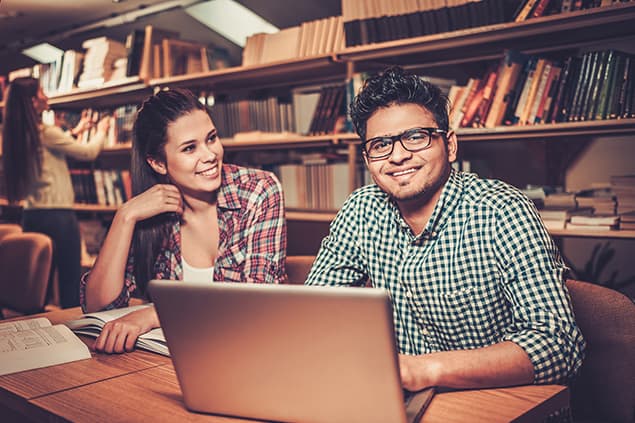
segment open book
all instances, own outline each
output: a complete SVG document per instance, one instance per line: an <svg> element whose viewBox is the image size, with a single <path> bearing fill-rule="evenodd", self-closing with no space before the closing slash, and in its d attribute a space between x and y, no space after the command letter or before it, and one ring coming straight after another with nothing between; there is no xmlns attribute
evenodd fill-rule
<svg viewBox="0 0 635 423"><path fill-rule="evenodd" d="M91 353L86 345L64 325L54 325L46 318L35 318L4 323L0 323L0 375L44 367L85 359L91 358Z"/></svg>
<svg viewBox="0 0 635 423"><path fill-rule="evenodd" d="M142 304L135 306L85 314L80 319L65 322L65 325L77 334L85 335L96 338L100 335L102 329L105 323L123 316L131 312L152 306L152 304ZM139 336L136 343L137 348L167 356L170 356L165 337L161 328L156 328L148 332Z"/></svg>

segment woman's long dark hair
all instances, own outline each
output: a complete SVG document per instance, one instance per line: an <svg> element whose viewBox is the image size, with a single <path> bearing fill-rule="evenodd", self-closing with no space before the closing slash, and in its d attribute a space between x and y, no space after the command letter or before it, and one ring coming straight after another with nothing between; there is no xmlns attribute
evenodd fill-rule
<svg viewBox="0 0 635 423"><path fill-rule="evenodd" d="M196 110L202 110L209 113L207 109L190 91L179 89L162 91L146 99L142 104L137 114L133 129L133 139L131 165L131 173L133 196L138 195L155 185L169 183L168 176L156 173L148 163L146 159L151 158L166 163L165 149L168 125L174 122L179 118ZM144 295L149 280L156 276L155 263L162 248L166 247L169 231L174 219L173 215L169 213L164 213L137 223L133 238L132 251L134 255L134 267L133 271L138 291Z"/></svg>
<svg viewBox="0 0 635 423"><path fill-rule="evenodd" d="M38 79L29 78L16 78L8 87L3 114L2 146L3 156L3 171L8 202L13 203L18 202L26 197L33 183L40 177L42 166L41 143L39 125L40 120L33 104L33 100L37 95L39 84Z"/></svg>

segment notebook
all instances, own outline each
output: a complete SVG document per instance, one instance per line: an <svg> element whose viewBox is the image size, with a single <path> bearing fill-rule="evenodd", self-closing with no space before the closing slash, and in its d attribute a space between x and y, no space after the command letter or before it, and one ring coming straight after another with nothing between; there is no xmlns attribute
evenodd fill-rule
<svg viewBox="0 0 635 423"><path fill-rule="evenodd" d="M387 291L373 288L343 288L233 283L202 284L154 280L149 283L149 291L157 310L180 385L186 407L192 411L284 422L412 422L416 414L426 406L432 395L431 390L413 402L417 409L410 409L408 417L400 381L392 318L392 307Z"/></svg>

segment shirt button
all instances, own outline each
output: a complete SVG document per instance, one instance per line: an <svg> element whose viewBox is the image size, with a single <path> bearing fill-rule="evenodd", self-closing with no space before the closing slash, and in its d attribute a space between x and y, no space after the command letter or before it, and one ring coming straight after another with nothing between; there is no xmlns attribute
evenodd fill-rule
<svg viewBox="0 0 635 423"><path fill-rule="evenodd" d="M411 291L406 291L406 294L407 298L412 298L412 294Z"/></svg>
<svg viewBox="0 0 635 423"><path fill-rule="evenodd" d="M420 331L421 334L425 336L428 336L429 335L429 331L424 327L422 327Z"/></svg>

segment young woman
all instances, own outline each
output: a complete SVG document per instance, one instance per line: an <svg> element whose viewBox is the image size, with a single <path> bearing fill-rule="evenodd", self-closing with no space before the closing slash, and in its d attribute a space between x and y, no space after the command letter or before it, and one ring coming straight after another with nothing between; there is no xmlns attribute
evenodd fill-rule
<svg viewBox="0 0 635 423"><path fill-rule="evenodd" d="M67 155L77 160L91 161L95 159L102 149L109 126L109 119L102 119L97 125L97 133L85 144L80 144L72 137L90 127L90 120L85 116L69 135L57 126L42 125L41 113L48 108L48 99L40 87L37 78L16 78L8 87L3 120L3 165L6 190L9 203L16 203L24 199L23 230L44 233L52 239L54 247L54 266L58 273L61 306L65 308L79 305L79 282L81 273L80 252L80 238L77 218L72 208L74 203L74 192L66 160Z"/></svg>
<svg viewBox="0 0 635 423"><path fill-rule="evenodd" d="M206 108L187 90L162 91L147 99L138 112L134 128L131 171L134 197L123 205L117 212L93 269L81 282L82 306L86 312L126 306L133 290L144 297L148 281L154 278L206 282L220 281L279 283L285 276L286 231L281 185L272 173L223 163L223 149L215 126ZM132 350L139 335L159 326L158 318L153 306L129 314L106 325L95 343L95 350L111 353Z"/></svg>

